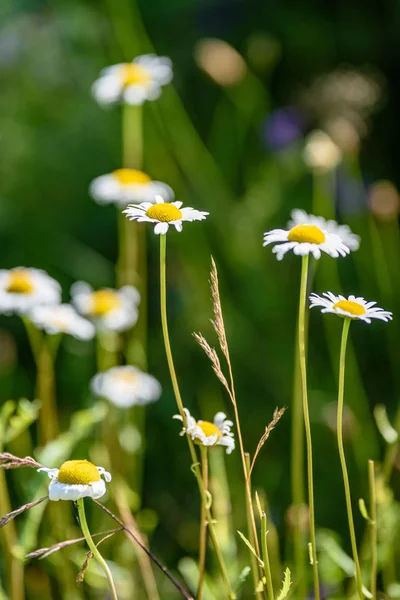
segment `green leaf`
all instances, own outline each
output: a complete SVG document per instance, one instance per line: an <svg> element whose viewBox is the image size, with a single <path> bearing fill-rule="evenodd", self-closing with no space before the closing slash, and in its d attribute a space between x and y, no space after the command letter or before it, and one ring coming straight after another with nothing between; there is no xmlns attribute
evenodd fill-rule
<svg viewBox="0 0 400 600"><path fill-rule="evenodd" d="M11 415L9 421L5 436L5 442L8 443L14 440L30 426L38 417L40 406L40 401L36 400L31 402L26 399L20 399L17 404L15 414Z"/></svg>
<svg viewBox="0 0 400 600"><path fill-rule="evenodd" d="M359 508L360 512L363 517L367 522L372 523L372 520L369 515L367 510L365 502L363 498L360 498L359 501Z"/></svg>
<svg viewBox="0 0 400 600"><path fill-rule="evenodd" d="M242 570L233 585L233 590L236 592L241 588L247 579L251 571L251 566L247 566L242 569Z"/></svg>
<svg viewBox="0 0 400 600"><path fill-rule="evenodd" d="M237 531L237 532L246 545L256 558L259 563L262 567L264 567L264 563L259 556L258 556L256 551L250 542L244 535L244 534L239 531Z"/></svg>
<svg viewBox="0 0 400 600"><path fill-rule="evenodd" d="M284 579L282 583L283 584L279 594L276 600L283 600L288 596L292 583L291 577L291 573L289 568L286 568L285 572L284 573Z"/></svg>

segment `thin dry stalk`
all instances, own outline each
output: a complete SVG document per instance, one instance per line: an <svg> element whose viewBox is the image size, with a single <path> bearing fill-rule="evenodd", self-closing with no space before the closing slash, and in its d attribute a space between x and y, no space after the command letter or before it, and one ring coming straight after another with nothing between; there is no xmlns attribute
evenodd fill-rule
<svg viewBox="0 0 400 600"><path fill-rule="evenodd" d="M86 572L89 565L89 561L94 557L93 553L90 551L86 553L86 558L83 564L81 569L76 577L76 585L80 585L83 583ZM111 537L118 531L122 531L124 529L120 528L110 532L101 539L96 545L97 548L102 542ZM85 539L87 538L82 538Z"/></svg>
<svg viewBox="0 0 400 600"><path fill-rule="evenodd" d="M192 333L195 339L203 350L212 363L212 367L216 375L221 382L230 394L230 389L227 381L222 371L219 358L215 349L210 346L204 337L201 333Z"/></svg>
<svg viewBox="0 0 400 600"><path fill-rule="evenodd" d="M25 504L11 512L7 514L0 519L0 529L6 525L15 518L27 510L39 504L48 498L48 495L33 502Z"/></svg>
<svg viewBox="0 0 400 600"><path fill-rule="evenodd" d="M210 280L213 305L214 319L212 323L216 332L221 350L225 357L228 367L230 384L224 384L227 390L233 405L239 446L242 462L245 485L247 509L249 513L249 529L250 541L254 544L257 554L260 555L260 548L258 539L251 492L250 478L248 475L245 453L236 398L233 374L228 345L224 323L219 290L219 285L217 269L213 257L211 257L211 263ZM262 594L266 599L266 593L263 588ZM260 568L260 579L262 579L263 574ZM256 591L258 599L260 593ZM214 362L213 367L215 372Z"/></svg>
<svg viewBox="0 0 400 600"><path fill-rule="evenodd" d="M280 409L276 408L273 414L273 418L271 422L266 426L265 431L261 438L259 442L252 460L247 479L249 480L256 460L261 449L269 437L272 431L275 427L283 415L286 409L286 406Z"/></svg>
<svg viewBox="0 0 400 600"><path fill-rule="evenodd" d="M25 467L35 468L35 469L43 467L43 465L39 463L31 457L27 456L23 458L15 456L7 452L2 452L0 455L0 469L5 469L3 470Z"/></svg>
<svg viewBox="0 0 400 600"><path fill-rule="evenodd" d="M121 526L124 531L136 542L149 557L159 568L167 577L180 593L186 600L195 600L194 598L181 584L168 570L161 562L141 541L122 521L105 506L97 500L93 499L93 502L96 504Z"/></svg>
<svg viewBox="0 0 400 600"><path fill-rule="evenodd" d="M147 594L149 600L160 600L156 582L152 568L151 562L148 555L140 551L132 538L129 538L133 545L139 564ZM126 500L125 493L124 495L121 489L115 496L115 497L118 508L123 519L127 525L147 548L148 545L148 541L139 529L132 513Z"/></svg>
<svg viewBox="0 0 400 600"><path fill-rule="evenodd" d="M218 338L221 349L228 362L229 362L229 352L225 329L220 298L218 275L216 265L212 256L211 261L212 265L210 275L210 280L212 297L213 303L214 319L212 322Z"/></svg>
<svg viewBox="0 0 400 600"><path fill-rule="evenodd" d="M72 545L86 540L87 539L83 536L78 538L77 538L60 542L49 547L41 548L31 552L25 556L25 560L36 558L40 560L46 558L52 554L56 552ZM114 529L108 531L91 534L93 538L101 535L108 536L114 534L118 532L123 531L122 527Z"/></svg>

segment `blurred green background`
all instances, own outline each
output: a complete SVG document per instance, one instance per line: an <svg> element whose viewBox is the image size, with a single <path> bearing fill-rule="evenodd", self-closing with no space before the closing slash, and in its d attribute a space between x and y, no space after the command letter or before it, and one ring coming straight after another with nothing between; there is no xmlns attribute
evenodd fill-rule
<svg viewBox="0 0 400 600"><path fill-rule="evenodd" d="M87 194L91 179L121 166L121 108L101 109L93 100L89 91L101 68L152 51L173 59L175 81L164 89L159 102L145 104L144 171L170 185L183 203L211 213L207 221L168 234L168 298L172 345L185 405L206 420L220 409L232 415L229 401L190 333L201 330L212 345L217 344L209 321L212 311L208 282L211 253L217 263L246 449L253 452L276 405L289 407L263 451L254 471L254 486L265 490L284 550L289 544L287 513L290 502L290 429L295 333L300 263L292 254L279 264L269 249L262 248L262 232L285 225L293 207L345 221L362 237L361 249L344 261L323 256L316 271L312 291L362 295L395 314L393 323L355 324L350 328L354 355L349 357L347 380L347 453L354 498L367 495L367 458L381 461L387 448L374 423L373 406L385 403L390 419L395 418L400 392L398 307L400 294L397 161L399 32L400 3L362 3L270 2L153 0L137 4L129 0L1 1L0 8L0 223L1 269L22 265L43 268L61 282L67 302L71 283L82 278L96 287L114 285L117 238L115 207L98 207ZM149 370L164 386L161 400L147 409L143 506L157 514L157 525L151 524L151 547L172 568L184 556L197 554L198 497L185 443L178 435L179 425L170 418L176 411L166 363L160 325L158 289L158 241L149 226ZM311 416L314 435L316 514L318 527L337 531L349 552L344 499L334 431L337 369L341 320L314 312L310 319L309 374ZM65 429L74 411L94 405L87 383L95 372L94 345L65 337L57 365L58 406ZM0 399L34 398L34 365L22 324L17 317L0 317ZM306 167L302 155L306 135L316 127L327 131L343 151L343 161L334 172L314 174ZM243 504L239 455L236 451L226 461L236 527L243 527ZM11 497L17 506L28 500L16 485ZM88 440L73 452L80 456L88 448ZM361 515L356 517L359 536L364 526ZM399 485L397 467L392 480L395 492ZM227 41L230 46L222 46L209 38Z"/></svg>

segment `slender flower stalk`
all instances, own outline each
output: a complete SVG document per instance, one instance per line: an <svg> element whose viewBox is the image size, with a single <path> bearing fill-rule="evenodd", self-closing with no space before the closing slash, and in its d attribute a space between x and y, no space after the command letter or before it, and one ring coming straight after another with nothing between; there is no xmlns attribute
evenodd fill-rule
<svg viewBox="0 0 400 600"><path fill-rule="evenodd" d="M22 317L27 333L37 370L36 393L41 402L41 407L38 424L39 432L39 443L43 446L50 441L55 438L59 430L57 411L55 396L55 380L54 365L60 341L61 341L61 334L51 336L42 332L26 317Z"/></svg>
<svg viewBox="0 0 400 600"><path fill-rule="evenodd" d="M213 300L214 314L215 318L213 322L217 335L221 349L225 357L229 373L229 384L223 377L223 382L231 400L234 410L237 433L244 477L246 509L248 525L248 535L250 542L256 550L257 556L260 556L260 548L258 538L252 499L251 482L251 462L249 454L245 452L236 397L232 367L223 318L221 302L220 301L218 275L214 260L212 258L211 281L211 288ZM258 590L258 583L262 576L262 568L253 559L252 552L250 558L255 589ZM264 596L266 599L266 593L263 588L262 592L256 591L255 593L257 598Z"/></svg>
<svg viewBox="0 0 400 600"><path fill-rule="evenodd" d="M79 518L82 531L86 539L88 545L93 555L96 559L102 568L105 574L109 584L113 600L118 600L118 598L115 586L111 572L106 562L100 553L98 549L91 536L87 523L84 505L84 498L79 498L77 502Z"/></svg>
<svg viewBox="0 0 400 600"><path fill-rule="evenodd" d="M137 287L140 293L141 301L139 315L135 328L127 333L125 353L127 364L135 364L145 371L147 367L147 273L146 250L146 237L144 228L138 227L136 223L131 224L120 211L118 215L119 241L120 246L117 267L117 282L119 286L130 285ZM141 170L143 161L143 107L139 105L132 105L124 103L122 107L122 163L124 168ZM135 491L141 496L144 453L140 447L132 457L132 478ZM144 410L139 408L132 411L132 419L136 428L142 437L144 433L146 419Z"/></svg>
<svg viewBox="0 0 400 600"><path fill-rule="evenodd" d="M124 168L129 168L140 169L143 161L143 112L141 106L132 106L125 103L122 108L122 160ZM123 214L119 212L119 241L120 245L117 272L118 285L137 285L138 281L138 230L137 226L131 227Z"/></svg>
<svg viewBox="0 0 400 600"><path fill-rule="evenodd" d="M207 524L206 507L202 504L201 508L200 523L199 557L199 579L196 600L202 600L204 583L207 539ZM204 490L208 491L208 451L206 446L200 446L201 454L201 462Z"/></svg>
<svg viewBox="0 0 400 600"><path fill-rule="evenodd" d="M360 600L364 600L364 595L362 589L362 579L356 539L352 509L350 486L345 456L343 440L343 423L344 391L345 367L346 350L349 330L352 318L346 317L343 326L340 354L339 373L338 405L337 412L337 430L338 446L343 478L349 527L352 551L356 572L357 589Z"/></svg>
<svg viewBox="0 0 400 600"><path fill-rule="evenodd" d="M262 592L257 590L261 575L262 578L262 568L252 551L251 551L249 555L252 573L253 583L257 600L262 597L266 598L266 592L263 586ZM254 515L251 511L250 506L247 500L247 488L246 490L246 512L248 535L250 541L252 545L256 550L257 556L261 555L258 542L257 531L254 532L253 524L255 525ZM251 472L250 455L247 451L245 455L246 473L249 473L248 478L248 485L250 485L250 498L251 496L251 481L250 476Z"/></svg>
<svg viewBox="0 0 400 600"><path fill-rule="evenodd" d="M274 600L275 597L274 594L272 578L269 556L267 540L267 516L265 512L263 512L261 518L261 540L262 556L264 564L264 572L265 574L267 591L268 591L269 600Z"/></svg>
<svg viewBox="0 0 400 600"><path fill-rule="evenodd" d="M370 533L371 555L371 565L370 588L373 600L376 600L377 586L377 531L376 496L375 468L373 460L368 460L368 467L369 490L370 502Z"/></svg>
<svg viewBox="0 0 400 600"><path fill-rule="evenodd" d="M298 333L299 353L300 369L302 388L303 409L306 438L307 456L308 503L309 505L309 519L313 576L315 600L320 600L319 580L318 569L316 545L315 520L314 498L313 467L312 440L308 401L306 361L305 332L305 323L307 292L307 286L309 259L308 254L302 257L302 261L298 324Z"/></svg>
<svg viewBox="0 0 400 600"><path fill-rule="evenodd" d="M160 234L160 305L163 336L169 370L175 397L180 415L181 415L184 427L186 427L187 423L173 360L169 336L167 316L166 293L166 234ZM225 564L216 535L210 508L210 499L205 490L195 447L193 442L190 436L186 435L192 461L192 466L198 485L201 498L201 504L205 507L209 533L212 541L223 580L228 592L228 598L233 599L237 597L232 590L230 584Z"/></svg>
<svg viewBox="0 0 400 600"><path fill-rule="evenodd" d="M302 391L299 358L299 347L296 339L296 345L293 388L293 402L291 418L291 480L292 502L294 516L293 531L294 557L295 572L298 580L299 598L305 597L307 592L307 551L305 542L304 529L302 514L302 510L305 505L305 485L304 462L304 433L302 413L303 413L302 402Z"/></svg>

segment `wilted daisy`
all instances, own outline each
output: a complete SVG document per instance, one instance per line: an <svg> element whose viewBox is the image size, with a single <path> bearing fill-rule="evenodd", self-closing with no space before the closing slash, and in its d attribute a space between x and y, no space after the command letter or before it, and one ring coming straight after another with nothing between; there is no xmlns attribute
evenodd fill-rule
<svg viewBox="0 0 400 600"><path fill-rule="evenodd" d="M155 223L154 232L157 234L166 234L170 225L174 225L178 232L182 232L182 222L187 221L191 222L198 220L204 220L209 213L203 211L199 211L190 207L181 208L183 202L177 201L171 203L165 202L161 196L156 196L156 203L145 202L137 206L130 205L124 212L129 220L136 220L139 222L146 222Z"/></svg>
<svg viewBox="0 0 400 600"><path fill-rule="evenodd" d="M319 218L311 215L309 220L301 224L295 224L287 230L275 229L264 234L264 246L275 243L272 253L276 254L278 260L282 260L287 252L293 250L294 254L303 256L311 253L318 260L321 256L321 252L324 252L332 257L346 256L350 251L349 247L344 243L340 236L329 231L324 220L318 221Z"/></svg>
<svg viewBox="0 0 400 600"><path fill-rule="evenodd" d="M226 446L226 453L230 454L236 446L233 438L234 434L230 430L233 425L232 421L226 419L225 413L219 411L215 416L213 422L203 421L202 420L196 421L190 414L189 410L184 408L187 426L183 428L180 435L186 434L191 436L192 440L201 445L208 446L212 446L219 445ZM178 414L172 417L182 421L182 416Z"/></svg>
<svg viewBox="0 0 400 600"><path fill-rule="evenodd" d="M135 405L144 405L158 400L161 394L161 386L157 380L152 376L143 372L136 367L128 365L129 366L118 366L98 374L92 379L91 386L92 391L97 395L107 399L118 407L125 408Z"/></svg>
<svg viewBox="0 0 400 600"><path fill-rule="evenodd" d="M304 161L310 168L320 172L326 172L334 170L341 161L342 159L342 154L339 148L326 132L320 130L315 130L307 138L305 147L303 153Z"/></svg>
<svg viewBox="0 0 400 600"><path fill-rule="evenodd" d="M100 78L95 81L92 87L92 93L94 97L100 104L107 105L120 101L132 105L140 105L149 100L155 100L161 95L161 87L171 82L173 76L171 59L164 57L160 57L153 54L147 54L135 58L132 62L118 64L108 67L101 72Z"/></svg>
<svg viewBox="0 0 400 600"><path fill-rule="evenodd" d="M23 314L30 310L34 306L46 304L58 304L61 300L61 288L58 282L49 276L45 271L34 268L17 267L10 270L0 270L0 312L9 314L14 313Z"/></svg>
<svg viewBox="0 0 400 600"><path fill-rule="evenodd" d="M95 327L90 321L80 316L70 304L60 304L58 305L47 305L34 307L27 315L30 320L40 329L51 335L62 333L70 334L78 339L87 340L92 339L95 334Z"/></svg>
<svg viewBox="0 0 400 600"><path fill-rule="evenodd" d="M108 288L104 288L96 291L86 282L79 281L73 284L71 288L71 294L72 302L80 313L94 320L99 329L104 330L108 330L121 332L129 329L136 323L138 316L138 306L140 302L140 293L132 286L124 286L118 290Z"/></svg>
<svg viewBox="0 0 400 600"><path fill-rule="evenodd" d="M139 170L127 168L121 168L110 173L100 176L93 180L90 186L90 193L96 202L100 204L115 204L119 206L125 206L129 203L138 203L147 201L153 203L157 194L167 201L172 200L174 196L173 190L165 183L158 181L154 181L145 173Z"/></svg>
<svg viewBox="0 0 400 600"><path fill-rule="evenodd" d="M289 229L297 225L313 224L325 231L339 236L344 244L352 251L358 250L360 245L360 236L353 233L349 226L345 224L341 225L334 220L327 220L322 217L308 214L303 210L299 209L294 209L291 213L291 219L288 224Z"/></svg>
<svg viewBox="0 0 400 600"><path fill-rule="evenodd" d="M49 485L49 499L53 501L63 500L76 501L80 498L89 497L96 499L100 498L105 494L106 490L105 482L111 482L111 474L101 467L98 467L86 460L70 460L63 463L60 469L54 469L43 467L39 468L38 471L43 471L47 473L51 481ZM100 477L104 476L104 480Z"/></svg>
<svg viewBox="0 0 400 600"><path fill-rule="evenodd" d="M322 297L314 293L310 295L310 308L318 307L322 307L321 313L332 313L344 317L361 320L367 323L371 323L371 319L378 319L386 322L392 319L392 313L375 306L376 302L367 302L364 298L351 295L347 298L341 295L337 296L330 292L325 292Z"/></svg>

